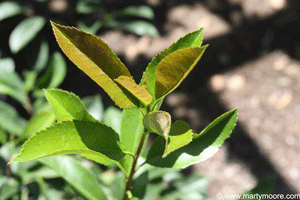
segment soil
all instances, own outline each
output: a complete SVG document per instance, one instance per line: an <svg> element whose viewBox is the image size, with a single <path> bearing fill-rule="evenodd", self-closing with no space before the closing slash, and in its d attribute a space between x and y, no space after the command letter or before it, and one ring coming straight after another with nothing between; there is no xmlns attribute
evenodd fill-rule
<svg viewBox="0 0 300 200"><path fill-rule="evenodd" d="M193 71L178 89L166 98L163 109L171 113L174 119L183 119L189 123L194 132L199 132L215 118L230 109L239 108L239 118L237 126L230 137L215 156L188 169L196 171L209 178L208 197L215 198L217 193L230 194L240 194L254 187L260 179L272 175L276 176L275 193L285 194L300 193L300 146L300 117L300 61L300 40L298 27L299 23L299 1L287 0L235 0L171 1L149 0L145 1L154 8L156 13L155 23L159 28L161 35L157 37L143 36L141 37L118 30L105 31L99 35L121 58L128 67L135 78L140 77L153 56L187 33L204 27L204 44L211 44L205 54Z"/></svg>

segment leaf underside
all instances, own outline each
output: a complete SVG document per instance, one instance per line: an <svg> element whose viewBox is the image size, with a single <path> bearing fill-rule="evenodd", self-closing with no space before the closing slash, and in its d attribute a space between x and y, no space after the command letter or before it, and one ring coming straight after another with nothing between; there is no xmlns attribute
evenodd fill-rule
<svg viewBox="0 0 300 200"><path fill-rule="evenodd" d="M152 97L145 88L141 86L136 84L134 80L126 76L119 76L115 81L119 84L125 95L127 95L130 100L138 107L144 107L150 104L152 100Z"/></svg>

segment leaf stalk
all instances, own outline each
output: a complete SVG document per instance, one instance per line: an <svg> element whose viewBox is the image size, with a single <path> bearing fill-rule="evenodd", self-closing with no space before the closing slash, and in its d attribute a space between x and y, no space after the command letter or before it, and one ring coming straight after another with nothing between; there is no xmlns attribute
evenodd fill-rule
<svg viewBox="0 0 300 200"><path fill-rule="evenodd" d="M128 198L129 198L127 194L130 193L130 190L133 176L136 171L136 167L137 161L140 155L141 151L143 148L143 147L147 132L147 130L148 129L144 128L138 148L133 158L133 161L131 170L129 175L127 179L126 180L126 188L124 196L124 200Z"/></svg>

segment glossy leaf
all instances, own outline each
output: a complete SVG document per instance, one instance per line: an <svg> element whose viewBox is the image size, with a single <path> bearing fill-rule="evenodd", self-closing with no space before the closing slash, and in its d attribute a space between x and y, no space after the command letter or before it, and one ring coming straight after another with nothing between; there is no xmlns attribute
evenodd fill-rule
<svg viewBox="0 0 300 200"><path fill-rule="evenodd" d="M119 109L115 107L111 106L106 109L103 116L103 123L115 130L118 134L120 133L121 123L120 125L121 121L122 111Z"/></svg>
<svg viewBox="0 0 300 200"><path fill-rule="evenodd" d="M166 146L163 156L164 157L165 157L172 152L188 144L192 141L193 134L191 129L190 129L188 124L183 121L177 121L172 124L171 129L169 135L169 139Z"/></svg>
<svg viewBox="0 0 300 200"><path fill-rule="evenodd" d="M168 112L160 111L154 111L149 113L144 117L144 118L143 122L145 127L148 131L156 133L161 136L164 137L168 142L168 137L171 127L171 116Z"/></svg>
<svg viewBox="0 0 300 200"><path fill-rule="evenodd" d="M9 45L12 52L15 53L19 52L22 49L38 34L45 24L46 22L45 18L40 16L33 16L35 17L28 18L24 20L19 24L16 27L11 34L9 38Z"/></svg>
<svg viewBox="0 0 300 200"><path fill-rule="evenodd" d="M55 157L51 157L39 159L39 163L40 162L46 165L51 168L55 171L64 179L78 191L87 199L95 200L104 199L102 200L108 199L105 191L105 187L100 181L97 177L84 167L82 165L79 161L72 157L68 156L57 156Z"/></svg>
<svg viewBox="0 0 300 200"><path fill-rule="evenodd" d="M97 95L93 96L84 97L82 100L84 104L87 109L87 110L93 117L94 118L99 121L102 121L104 110L102 102L101 97L98 93Z"/></svg>
<svg viewBox="0 0 300 200"><path fill-rule="evenodd" d="M115 81L119 84L125 95L138 107L144 107L150 104L152 100L152 97L144 87L137 85L133 79L126 76L119 76Z"/></svg>
<svg viewBox="0 0 300 200"><path fill-rule="evenodd" d="M47 99L51 105L56 117L59 122L64 121L76 119L77 120L92 121L96 121L87 111L79 97L74 94L73 93L57 89L47 89L49 90L45 90L45 94L47 98Z"/></svg>
<svg viewBox="0 0 300 200"><path fill-rule="evenodd" d="M188 48L180 49L170 54L163 59L157 66L155 71L156 75L155 94L155 99L159 99L165 96L177 88L185 78L191 71L200 59L202 56L207 46L204 46L199 48L200 47Z"/></svg>
<svg viewBox="0 0 300 200"><path fill-rule="evenodd" d="M20 154L11 161L9 162L22 162L55 155L70 154L79 154L87 158L95 161L101 164L108 165L112 164L112 162L116 162L126 155L121 150L118 144L119 138L117 134L109 127L101 123L96 122L80 121L75 120L73 121L67 121L59 123L37 133L33 136L24 144Z"/></svg>
<svg viewBox="0 0 300 200"><path fill-rule="evenodd" d="M141 82L141 85L145 85L148 89L149 93L154 97L155 97L155 87L156 77L155 70L160 61L164 59L166 56L175 51L179 49L186 48L196 47L200 47L202 44L203 28L199 29L199 30L189 33L174 43L169 47L165 49L154 57L147 67L146 71L143 75Z"/></svg>
<svg viewBox="0 0 300 200"><path fill-rule="evenodd" d="M117 105L122 108L130 108L135 106L127 97L113 80L118 78L120 76L127 76L131 78L131 76L128 70L124 65L110 49L106 43L99 38L95 36L79 30L75 28L72 28L59 25L52 22L53 31L54 31L57 41L61 48L71 61L76 65L108 93L108 94Z"/></svg>
<svg viewBox="0 0 300 200"><path fill-rule="evenodd" d="M11 1L8 1L0 3L0 21L1 21L10 17L12 17L14 16L22 13L23 9L18 3Z"/></svg>
<svg viewBox="0 0 300 200"><path fill-rule="evenodd" d="M198 135L194 135L192 142L187 145L172 152L164 158L162 157L164 152L165 147L165 140L161 137L157 138L154 143L151 147L148 153L146 162L152 165L157 167L180 168L184 168L191 165L205 160L214 155L227 138L229 137L232 131L236 124L237 118L237 110L232 110L222 115L216 119L210 124Z"/></svg>

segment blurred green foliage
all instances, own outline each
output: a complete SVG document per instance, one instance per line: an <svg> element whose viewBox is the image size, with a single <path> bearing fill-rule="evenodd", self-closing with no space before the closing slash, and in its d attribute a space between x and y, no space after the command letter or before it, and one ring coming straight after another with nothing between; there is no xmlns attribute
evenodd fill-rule
<svg viewBox="0 0 300 200"><path fill-rule="evenodd" d="M20 150L24 141L37 132L51 125L55 120L53 112L44 95L43 89L59 87L64 80L67 70L67 62L60 52L51 48L52 32L50 38L44 30L49 19L63 21L74 21L75 26L95 35L101 28L116 28L131 32L138 35L158 35L158 31L151 22L154 18L154 14L151 8L147 6L129 6L119 10L108 10L100 0L57 1L40 0L20 1L4 1L0 3L0 33L7 36L7 44L2 41L0 48L0 200L13 199L78 199L82 198L89 199L89 193L100 197L103 193L111 199L122 199L125 190L124 185L125 179L124 174L116 170L116 166L111 166L105 170L98 165L81 157L61 156L40 159L36 161L6 165ZM162 169L144 165L134 177L132 193L136 196L147 200L159 198L164 200L171 199L207 199L206 191L208 179L194 173L185 177L178 169ZM104 108L100 95L82 98L89 113L96 119L116 129L116 132L120 132L121 111L114 107ZM254 191L259 191L263 193L267 181L274 182L271 178L258 186ZM74 8L70 5L76 2ZM90 181L82 181L78 179L88 180Z"/></svg>

